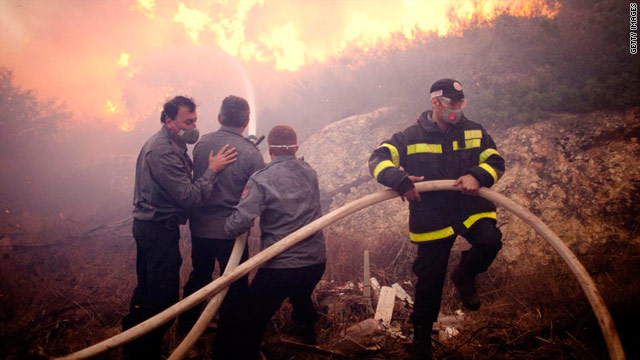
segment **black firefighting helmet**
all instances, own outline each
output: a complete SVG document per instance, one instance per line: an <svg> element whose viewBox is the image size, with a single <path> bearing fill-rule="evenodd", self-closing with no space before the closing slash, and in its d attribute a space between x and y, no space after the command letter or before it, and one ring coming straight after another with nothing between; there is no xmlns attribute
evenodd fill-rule
<svg viewBox="0 0 640 360"><path fill-rule="evenodd" d="M454 101L459 101L464 99L464 94L462 90L462 85L456 80L445 78L437 81L433 83L431 87L430 94L430 98L434 99L433 98L442 96Z"/></svg>

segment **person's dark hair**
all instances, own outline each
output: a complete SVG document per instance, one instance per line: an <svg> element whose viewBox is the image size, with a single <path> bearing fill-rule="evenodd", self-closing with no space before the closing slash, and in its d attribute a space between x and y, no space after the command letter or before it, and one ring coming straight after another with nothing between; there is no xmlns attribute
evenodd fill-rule
<svg viewBox="0 0 640 360"><path fill-rule="evenodd" d="M295 131L292 127L285 125L277 125L271 129L269 133L267 138L271 153L274 155L292 155L296 153L297 147L297 136Z"/></svg>
<svg viewBox="0 0 640 360"><path fill-rule="evenodd" d="M160 119L161 123L165 123L167 119L175 120L180 106L186 106L191 114L196 109L196 105L193 99L188 97L182 96L177 96L172 99L168 101L164 104Z"/></svg>
<svg viewBox="0 0 640 360"><path fill-rule="evenodd" d="M249 117L250 113L249 104L244 98L231 95L225 98L222 102L219 113L220 117L220 124L238 128L243 126Z"/></svg>

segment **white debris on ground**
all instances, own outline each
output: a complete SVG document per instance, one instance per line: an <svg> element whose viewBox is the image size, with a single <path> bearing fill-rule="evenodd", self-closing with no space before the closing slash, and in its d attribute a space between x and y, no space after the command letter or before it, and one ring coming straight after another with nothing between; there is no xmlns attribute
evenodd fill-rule
<svg viewBox="0 0 640 360"><path fill-rule="evenodd" d="M457 309L453 315L446 315L441 313L438 317L438 319L434 327L435 330L438 330L439 340L442 341L449 339L459 334L457 328L461 328L466 318L466 314L460 309Z"/></svg>
<svg viewBox="0 0 640 360"><path fill-rule="evenodd" d="M389 286L382 286L376 278L367 276L362 282L355 283L350 281L342 285L333 282L321 281L317 286L314 298L318 300L318 306L326 311L326 316L335 322L345 324L352 322L339 336L339 340L330 345L326 350L350 356L357 356L374 351L381 348L385 342L385 335L393 338L411 341L413 335L403 333L403 325L410 316L414 303L413 299L401 284L411 287L411 283L407 281L394 283ZM434 325L434 332L437 332L439 341L444 342L460 334L460 329L464 327L466 314L459 309L452 314L440 314L437 321ZM394 315L399 319L394 321ZM367 270L364 275L370 274ZM365 261L365 267L369 264Z"/></svg>
<svg viewBox="0 0 640 360"><path fill-rule="evenodd" d="M411 307L413 307L413 300L410 295L406 293L406 291L402 288L400 284L396 283L394 283L393 285L392 283L392 288L396 290L396 295L400 300L404 301Z"/></svg>

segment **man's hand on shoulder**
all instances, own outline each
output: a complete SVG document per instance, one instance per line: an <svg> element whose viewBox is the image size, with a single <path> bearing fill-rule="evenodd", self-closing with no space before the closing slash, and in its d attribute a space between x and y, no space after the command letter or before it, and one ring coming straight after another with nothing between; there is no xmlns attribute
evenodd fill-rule
<svg viewBox="0 0 640 360"><path fill-rule="evenodd" d="M421 198L419 193L414 187L403 194L401 194L401 198L403 202L405 199L409 201L421 201ZM407 177L413 182L419 182L424 180L424 176L419 177L410 175Z"/></svg>
<svg viewBox="0 0 640 360"><path fill-rule="evenodd" d="M227 144L214 156L212 151L210 152L209 157L209 168L217 173L221 171L228 165L236 161L237 159L237 153L235 147L229 148L229 145Z"/></svg>
<svg viewBox="0 0 640 360"><path fill-rule="evenodd" d="M467 174L458 178L455 182L453 186L461 187L461 192L466 195L471 195L476 196L480 187L478 180L473 176L471 174Z"/></svg>

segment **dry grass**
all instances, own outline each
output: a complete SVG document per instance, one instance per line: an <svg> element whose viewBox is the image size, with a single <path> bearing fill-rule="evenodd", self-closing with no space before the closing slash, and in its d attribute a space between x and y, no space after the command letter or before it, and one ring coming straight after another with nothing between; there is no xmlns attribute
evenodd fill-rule
<svg viewBox="0 0 640 360"><path fill-rule="evenodd" d="M36 358L45 355L62 355L82 348L119 332L121 319L127 310L129 298L135 284L135 247L126 226L120 229L83 238L68 239L49 246L15 248L0 262L0 346L6 359ZM443 342L434 341L436 356L441 359L607 359L606 348L596 320L573 276L559 259L553 259L538 272L523 272L517 264L508 264L499 256L489 272L478 278L483 305L479 312L468 313L459 335ZM640 267L640 249L632 241L611 240L581 257L586 268L590 270L613 316L629 359L638 356L640 312L636 307L640 302ZM413 279L410 268L415 249L401 239L384 239L371 252L372 274L384 285ZM336 239L328 232L329 267L324 279L336 279L335 285L343 285L345 281L359 281L362 276L362 252L367 246L356 238ZM328 357L296 350L280 343L280 339L297 340L290 321L291 306L285 303L268 328L263 352L272 359L311 359ZM337 342L347 327L370 316L360 304L345 300L347 305L347 320L335 318L324 308L318 327L318 338L320 345L327 347ZM397 339L387 335L375 339L381 349L370 358L402 359L408 355L410 340ZM451 314L461 306L448 279L443 294L442 313ZM213 332L208 332L191 353L191 358L210 359ZM408 309L397 305L394 315L395 323L408 337L411 333ZM184 283L190 269L188 241L182 240L184 264L181 275ZM173 328L167 335L165 346L167 352L178 344L180 337ZM454 247L449 266L451 271L459 260L459 252L466 244L460 240ZM121 356L118 349L97 358L117 359ZM250 242L253 253L257 252L255 235ZM324 295L322 289L316 293L320 301ZM413 288L405 284L407 291L412 294Z"/></svg>

